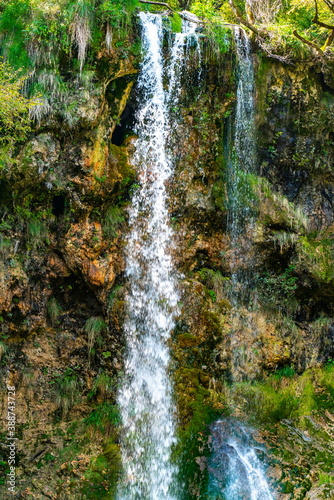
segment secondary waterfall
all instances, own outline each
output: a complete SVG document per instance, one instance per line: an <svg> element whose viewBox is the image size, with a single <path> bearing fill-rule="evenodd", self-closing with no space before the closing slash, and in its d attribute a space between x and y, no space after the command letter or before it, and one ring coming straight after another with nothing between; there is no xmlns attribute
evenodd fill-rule
<svg viewBox="0 0 334 500"><path fill-rule="evenodd" d="M256 145L254 124L255 112L255 106L254 93L255 89L254 80L254 70L251 50L250 41L244 29L235 26L234 30L237 58L237 75L238 79L237 88L236 114L235 125L235 148L239 168L246 172L253 172L256 157Z"/></svg>
<svg viewBox="0 0 334 500"><path fill-rule="evenodd" d="M232 253L231 260L231 280L232 286L231 299L235 306L238 301L243 301L249 292L249 277L243 268L243 257L250 248L250 240L246 232L251 231L252 221L252 208L253 194L251 183L250 174L254 172L256 164L255 116L254 83L254 69L249 38L242 28L235 27L234 32L237 60L237 94L234 130L234 148L229 163L227 187L228 191L228 231L230 236Z"/></svg>
<svg viewBox="0 0 334 500"><path fill-rule="evenodd" d="M240 340L234 338L234 320L237 326L241 307L247 304L255 274L249 268L250 253L252 246L252 233L254 221L253 204L252 176L255 172L256 162L254 73L250 42L243 28L235 27L234 32L237 60L237 96L234 129L234 143L228 171L228 230L230 238L231 254L231 289L230 296L233 307L231 335L232 367L232 377L238 378L238 367L240 362L237 355ZM251 430L235 422L226 420L217 422L211 426L211 447L212 455L208 463L209 475L209 498L215 500L273 500L265 475L263 467L256 453L259 448L253 440Z"/></svg>
<svg viewBox="0 0 334 500"><path fill-rule="evenodd" d="M257 443L251 439L251 430L235 422L222 421L218 421L211 427L212 443L211 441L212 455L209 465L210 478L209 491L209 498L216 500L274 500L267 481L265 475L263 466L256 453L262 451Z"/></svg>
<svg viewBox="0 0 334 500"><path fill-rule="evenodd" d="M177 311L178 297L175 274L170 253L173 240L173 232L169 224L167 201L166 182L173 173L173 163L168 151L167 140L172 127L168 110L178 102L181 73L185 59L184 50L187 37L194 34L195 28L191 23L185 23L183 32L175 35L168 64L164 66L163 47L163 25L161 16L145 13L140 13L144 59L142 63L137 87L141 97L136 118L138 138L133 163L138 167L140 187L133 196L129 218L130 230L126 250L126 275L129 286L127 301L127 315L124 327L127 343L127 353L125 363L125 376L118 398L124 430L122 453L124 475L118 496L119 500L174 500L176 488L175 482L176 468L171 462L171 451L175 440L175 422L172 389L168 374L170 358L167 343L174 325L174 317ZM164 78L169 82L165 91Z"/></svg>

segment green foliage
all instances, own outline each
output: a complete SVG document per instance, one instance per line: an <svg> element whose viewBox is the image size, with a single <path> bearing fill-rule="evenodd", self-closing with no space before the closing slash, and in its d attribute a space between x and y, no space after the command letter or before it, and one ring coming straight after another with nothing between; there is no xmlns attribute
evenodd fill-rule
<svg viewBox="0 0 334 500"><path fill-rule="evenodd" d="M202 386L200 370L185 368L179 370L177 375L178 383L178 394L182 401L181 414L183 419L183 424L178 433L178 443L174 452L174 458L179 464L179 476L186 493L185 499L189 500L194 498L198 498L205 493L207 485L207 471L201 471L198 462L198 456L209 456L209 451L208 444L209 426L214 420L221 416L221 413L212 408L209 391Z"/></svg>
<svg viewBox="0 0 334 500"><path fill-rule="evenodd" d="M255 197L262 204L261 208L260 217L266 225L270 226L272 224L286 226L297 232L303 233L307 229L309 222L308 218L301 207L294 204L288 200L285 196L280 193L276 192L271 184L267 179L253 175L247 174Z"/></svg>
<svg viewBox="0 0 334 500"><path fill-rule="evenodd" d="M213 184L211 192L212 198L215 205L218 209L224 212L226 211L226 203L227 199L225 185L223 181L224 180L219 179L218 181Z"/></svg>
<svg viewBox="0 0 334 500"><path fill-rule="evenodd" d="M84 422L86 426L91 426L102 433L108 435L112 432L112 428L119 426L120 422L120 416L118 407L116 405L104 402L91 412L89 416L85 418Z"/></svg>
<svg viewBox="0 0 334 500"><path fill-rule="evenodd" d="M96 499L104 499L109 500L115 497L117 490L117 485L121 470L121 455L119 445L111 441L106 446L103 454L100 455L92 460L88 470L84 473L84 479L82 482L81 492L85 498Z"/></svg>
<svg viewBox="0 0 334 500"><path fill-rule="evenodd" d="M129 23L129 22L134 11L139 5L139 0L106 0L100 5L99 9L101 16L102 20L110 23L114 27L121 27L125 23Z"/></svg>
<svg viewBox="0 0 334 500"><path fill-rule="evenodd" d="M331 411L334 407L334 365L328 365L324 368L317 368L308 370L300 376L294 374L293 369L287 367L270 376L265 382L247 383L239 383L230 388L230 398L234 405L242 409L254 422L264 424L276 423L284 419L296 418L311 415L312 411L327 410Z"/></svg>
<svg viewBox="0 0 334 500"><path fill-rule="evenodd" d="M216 19L219 15L219 11L216 7L215 2L216 4L215 0L195 0L194 2L193 0L191 7L191 11L196 15L200 17L202 17L209 20Z"/></svg>
<svg viewBox="0 0 334 500"><path fill-rule="evenodd" d="M114 395L116 391L116 384L115 379L108 374L104 372L98 374L94 382L92 390L89 395L90 397L97 396L101 397L105 400Z"/></svg>
<svg viewBox="0 0 334 500"><path fill-rule="evenodd" d="M321 234L320 234L315 238L310 235L301 236L298 243L298 266L305 269L305 268L317 279L326 282L331 282L334 278L334 262L333 264L334 248L333 239L326 237L321 238Z"/></svg>
<svg viewBox="0 0 334 500"><path fill-rule="evenodd" d="M276 377L281 380L282 378L287 377L285 378L290 378L296 375L296 373L294 369L294 367L290 367L286 366L286 367L280 369L275 372L275 377Z"/></svg>
<svg viewBox="0 0 334 500"><path fill-rule="evenodd" d="M174 458L179 465L180 482L185 485L184 489L187 500L204 497L207 479L207 470L202 471L197 458L209 455L208 442L209 424L221 415L224 410L221 403L220 396L216 397L210 387L211 381L209 375L206 371L206 367L212 362L212 355L221 339L221 329L220 318L209 307L215 308L216 304L202 295L203 318L205 322L190 332L186 323L177 325L173 347L173 352L177 363L174 386L177 399L179 421L178 442L174 454ZM209 286L220 285L220 273L203 267L195 277L202 279Z"/></svg>
<svg viewBox="0 0 334 500"><path fill-rule="evenodd" d="M29 110L36 103L22 96L20 90L25 80L19 77L18 73L13 70L7 63L0 62L0 168L6 166L11 163L13 148L16 143L24 140L30 130Z"/></svg>
<svg viewBox="0 0 334 500"><path fill-rule="evenodd" d="M320 486L324 484L334 484L334 475L325 474L323 473L319 473L318 484Z"/></svg>
<svg viewBox="0 0 334 500"><path fill-rule="evenodd" d="M219 270L214 270L206 268L203 268L198 271L199 278L202 283L208 288L208 294L214 302L217 300L221 301L224 297L225 286L229 279L229 278L223 276Z"/></svg>
<svg viewBox="0 0 334 500"><path fill-rule="evenodd" d="M329 38L331 30L314 22L315 14L315 2L311 0L254 0L250 3L243 0L233 0L242 17L255 27L269 34L268 39L271 52L278 54L289 59L310 59L313 55L314 49L293 35L294 29L307 40L314 43L322 50L327 49L329 56L333 49L333 43ZM228 2L221 2L214 0L193 0L191 8L192 12L206 20L206 29L210 33L210 23L220 26L224 23L239 23L240 21ZM331 26L333 22L333 5L329 2L320 1L318 7L319 21ZM331 44L328 50L328 43Z"/></svg>
<svg viewBox="0 0 334 500"><path fill-rule="evenodd" d="M2 235L0 235L0 253L3 259L7 258L9 255L11 250L12 244L11 240L7 238L6 238Z"/></svg>
<svg viewBox="0 0 334 500"><path fill-rule="evenodd" d="M35 201L33 194L29 194L24 197L20 204L14 207L14 212L19 225L26 231L26 244L28 250L39 248L49 243L49 235L48 224L50 217L50 210L40 209L42 210L31 209L30 207L34 205ZM40 203L43 200L39 200Z"/></svg>
<svg viewBox="0 0 334 500"><path fill-rule="evenodd" d="M178 33L182 31L182 19L178 13L177 12L173 12L173 14L171 18L171 26L172 30L174 33Z"/></svg>
<svg viewBox="0 0 334 500"><path fill-rule="evenodd" d="M31 17L31 4L30 0L9 0L3 8L0 17L0 32L4 34L5 36L6 43L2 45L2 54L10 65L17 69L27 68L31 67L31 62L28 56L26 47L24 41L24 31L28 22Z"/></svg>
<svg viewBox="0 0 334 500"><path fill-rule="evenodd" d="M44 221L40 220L33 219L27 223L28 240L33 248L41 247L45 242L49 243L47 226L45 225Z"/></svg>
<svg viewBox="0 0 334 500"><path fill-rule="evenodd" d="M208 24L207 31L208 40L211 46L211 50L218 55L226 54L230 48L231 37L231 33L230 29L225 26L216 23Z"/></svg>

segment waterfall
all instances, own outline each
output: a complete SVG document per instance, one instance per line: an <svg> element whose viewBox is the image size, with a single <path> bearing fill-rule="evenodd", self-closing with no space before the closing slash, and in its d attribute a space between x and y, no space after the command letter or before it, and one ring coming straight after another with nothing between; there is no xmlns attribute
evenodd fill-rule
<svg viewBox="0 0 334 500"><path fill-rule="evenodd" d="M174 326L174 317L177 312L178 296L175 273L170 253L174 236L168 220L166 182L173 174L173 162L166 143L173 126L170 122L169 107L177 105L180 92L180 79L185 59L184 55L185 43L188 36L193 36L196 28L190 23L185 23L182 33L175 35L168 64L164 64L163 51L163 26L161 16L140 12L144 58L142 63L137 87L141 97L136 118L137 123L136 130L138 136L133 162L138 168L140 187L133 196L129 217L130 231L126 247L126 276L128 281L127 312L124 328L127 344L127 352L125 362L125 375L118 396L124 431L122 442L122 456L124 472L118 495L118 500L174 500L176 467L171 461L171 451L175 440L175 423L171 384L168 374L170 360L168 341ZM165 91L164 77L170 82Z"/></svg>
<svg viewBox="0 0 334 500"><path fill-rule="evenodd" d="M255 88L254 81L254 70L251 52L250 41L244 29L238 27L234 27L234 31L237 57L237 76L238 80L237 87L236 117L235 124L235 148L238 162L240 168L247 172L251 172L254 168L256 157L256 146L254 125L255 109L254 92Z"/></svg>
<svg viewBox="0 0 334 500"><path fill-rule="evenodd" d="M237 94L234 137L234 147L232 157L229 162L227 186L228 194L228 232L230 236L232 253L231 260L231 267L232 301L233 305L245 299L248 294L249 277L243 268L243 258L251 246L249 234L252 230L252 211L253 193L249 174L254 172L256 165L256 147L255 130L254 71L249 38L242 28L235 27L234 32L237 60Z"/></svg>
<svg viewBox="0 0 334 500"><path fill-rule="evenodd" d="M209 498L217 500L224 498L224 500L274 500L266 479L263 466L257 455L257 452L263 452L252 437L252 430L241 425L236 422L230 422L222 420L215 423L211 427L212 443L211 441L212 455L208 465L210 474L209 493Z"/></svg>
<svg viewBox="0 0 334 500"><path fill-rule="evenodd" d="M236 27L234 32L237 60L237 97L235 118L233 151L229 163L227 186L228 194L228 232L230 237L231 255L231 301L233 306L231 334L231 348L232 356L231 369L233 379L238 378L238 359L236 353L240 345L240 338L234 336L234 329L238 323L240 308L248 302L255 276L249 265L252 247L252 234L255 220L253 207L254 203L252 185L252 175L256 170L255 110L254 89L254 70L249 39L242 28ZM232 421L225 420L217 422L211 426L211 457L208 463L209 481L209 498L216 500L273 500L258 453L259 447L253 439L252 430Z"/></svg>

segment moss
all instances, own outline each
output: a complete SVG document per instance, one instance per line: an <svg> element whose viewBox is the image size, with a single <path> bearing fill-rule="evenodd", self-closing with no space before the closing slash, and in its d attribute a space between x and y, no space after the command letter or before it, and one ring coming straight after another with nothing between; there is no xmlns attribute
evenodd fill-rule
<svg viewBox="0 0 334 500"><path fill-rule="evenodd" d="M56 397L57 404L61 413L62 417L66 417L70 410L75 404L79 402L82 397L81 390L82 386L82 382L75 371L71 368L67 368L64 373L55 376L54 385L54 390Z"/></svg>
<svg viewBox="0 0 334 500"><path fill-rule="evenodd" d="M239 383L230 388L230 393L229 397L234 404L243 410L247 415L251 415L251 419L255 422L260 422L263 424L267 424L271 422L279 422L285 419L302 417L306 415L311 415L314 410L318 411L333 408L334 382L334 366L328 364L327 367L310 369L305 372L300 376L293 373L290 368L281 371L268 377L266 381L262 382L248 383Z"/></svg>
<svg viewBox="0 0 334 500"><path fill-rule="evenodd" d="M84 420L84 425L92 427L100 432L105 435L110 435L110 433L115 431L115 428L120 424L120 418L119 411L116 405L107 402L103 402L96 407Z"/></svg>
<svg viewBox="0 0 334 500"><path fill-rule="evenodd" d="M48 302L47 305L47 311L51 321L52 325L55 325L57 322L57 320L62 311L62 309L60 305L55 297L51 297Z"/></svg>
<svg viewBox="0 0 334 500"><path fill-rule="evenodd" d="M129 195L129 189L135 180L136 173L134 168L129 162L129 161L126 149L122 147L114 145L110 145L110 159L111 165L115 167L115 171L111 173L116 183L115 188L115 193L118 197L118 201L127 200Z"/></svg>
<svg viewBox="0 0 334 500"><path fill-rule="evenodd" d="M86 498L95 499L106 499L110 500L116 498L116 492L118 479L121 471L121 460L119 446L113 443L112 443L107 446L107 451L93 459L88 469L84 474L84 478L82 481L81 492Z"/></svg>
<svg viewBox="0 0 334 500"><path fill-rule="evenodd" d="M213 421L221 416L225 409L219 388L220 384L211 378L213 354L222 337L222 317L217 302L213 302L209 295L205 293L205 288L197 281L193 280L190 284L191 288L190 294L194 293L198 302L194 317L185 322L179 324L173 339L173 350L176 366L174 374L174 384L179 418L178 443L175 450L174 459L179 465L180 482L183 486L183 498L188 500L205 497L207 483L207 472L202 466L210 452L208 446L209 426ZM221 282L221 274L208 268L202 268L196 273L208 286L219 287ZM187 309L187 303L184 308L191 317L192 311ZM191 298L187 295L187 301Z"/></svg>
<svg viewBox="0 0 334 500"><path fill-rule="evenodd" d="M318 481L318 485L320 486L324 484L334 484L334 476L332 475L321 473L319 475Z"/></svg>
<svg viewBox="0 0 334 500"><path fill-rule="evenodd" d="M213 184L211 192L212 199L216 207L223 212L227 211L226 210L226 207L227 199L225 186L221 180Z"/></svg>
<svg viewBox="0 0 334 500"><path fill-rule="evenodd" d="M198 346L201 342L201 340L197 337L188 333L183 333L185 334L180 334L178 337L178 342L181 348L191 347Z"/></svg>
<svg viewBox="0 0 334 500"><path fill-rule="evenodd" d="M125 221L124 212L120 207L116 206L109 206L106 210L102 223L103 231L107 237L112 239L116 237L119 229Z"/></svg>
<svg viewBox="0 0 334 500"><path fill-rule="evenodd" d="M188 500L197 498L205 493L207 484L207 471L201 470L199 461L209 455L208 441L209 429L209 425L222 414L214 410L210 400L210 392L202 383L208 382L206 374L199 370L187 368L177 370L176 377L176 386L179 410L179 415L182 423L178 433L178 442L174 454L174 459L179 463L179 471L180 483L183 484L185 493L183 498Z"/></svg>
<svg viewBox="0 0 334 500"><path fill-rule="evenodd" d="M304 232L308 225L308 220L301 207L295 205L287 199L287 197L275 191L270 182L265 178L252 175L250 177L250 183L255 194L260 202L260 206L259 221L268 226L272 225L276 227L277 226L287 227L297 231Z"/></svg>

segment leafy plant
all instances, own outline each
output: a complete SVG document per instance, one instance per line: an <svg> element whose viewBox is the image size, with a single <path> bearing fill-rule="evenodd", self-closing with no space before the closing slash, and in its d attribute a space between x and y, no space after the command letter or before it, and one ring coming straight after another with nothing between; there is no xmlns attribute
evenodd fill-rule
<svg viewBox="0 0 334 500"><path fill-rule="evenodd" d="M13 148L16 143L24 140L30 130L29 110L37 103L24 97L23 97L20 91L24 83L25 79L23 78L6 63L0 61L0 168L8 165L12 163L12 158Z"/></svg>

